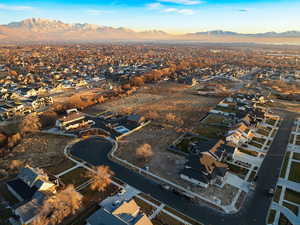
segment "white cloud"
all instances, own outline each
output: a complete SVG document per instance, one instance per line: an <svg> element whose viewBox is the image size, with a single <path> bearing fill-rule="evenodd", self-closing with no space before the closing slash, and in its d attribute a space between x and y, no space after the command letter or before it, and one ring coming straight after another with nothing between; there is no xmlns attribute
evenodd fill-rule
<svg viewBox="0 0 300 225"><path fill-rule="evenodd" d="M162 11L167 12L172 12L185 15L194 15L196 12L194 10L190 9L181 9L171 8L167 8Z"/></svg>
<svg viewBox="0 0 300 225"><path fill-rule="evenodd" d="M19 11L33 10L33 7L27 6L12 5L0 4L0 9L6 10Z"/></svg>
<svg viewBox="0 0 300 225"><path fill-rule="evenodd" d="M151 3L146 5L147 8L152 9L157 9L163 7L163 5L161 3L157 2L153 3Z"/></svg>
<svg viewBox="0 0 300 225"><path fill-rule="evenodd" d="M157 0L160 2L172 3L186 5L195 5L204 3L204 1L200 0Z"/></svg>

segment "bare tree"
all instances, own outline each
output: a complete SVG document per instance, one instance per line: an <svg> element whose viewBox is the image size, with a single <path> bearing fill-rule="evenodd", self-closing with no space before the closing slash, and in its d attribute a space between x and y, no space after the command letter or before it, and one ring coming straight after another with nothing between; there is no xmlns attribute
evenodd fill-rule
<svg viewBox="0 0 300 225"><path fill-rule="evenodd" d="M40 119L37 113L32 113L28 115L22 120L22 121L20 125L20 132L23 134L28 132L32 132L40 130L42 126L40 120Z"/></svg>
<svg viewBox="0 0 300 225"><path fill-rule="evenodd" d="M9 167L8 165L9 169L14 170L20 168L22 165L23 167L23 162L19 160L12 160L9 165Z"/></svg>
<svg viewBox="0 0 300 225"><path fill-rule="evenodd" d="M142 145L136 149L136 155L140 158L141 158L146 161L147 160L154 155L153 151L152 150L151 145L148 144L146 143Z"/></svg>
<svg viewBox="0 0 300 225"><path fill-rule="evenodd" d="M112 177L114 174L114 172L110 170L111 169L107 166L101 165L103 166L99 166L96 168L96 172L89 171L86 175L89 178L94 180L91 184L90 186L92 190L103 191L110 185L112 181Z"/></svg>
<svg viewBox="0 0 300 225"><path fill-rule="evenodd" d="M60 192L55 195L52 196L45 200L43 204L37 217L33 220L32 225L55 225L61 223L65 217L75 213L81 206L82 199L82 195L76 191L73 185L69 185L67 188Z"/></svg>

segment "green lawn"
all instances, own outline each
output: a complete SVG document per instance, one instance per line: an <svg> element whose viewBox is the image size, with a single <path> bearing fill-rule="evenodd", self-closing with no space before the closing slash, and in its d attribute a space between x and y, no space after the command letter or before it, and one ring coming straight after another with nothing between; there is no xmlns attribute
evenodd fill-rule
<svg viewBox="0 0 300 225"><path fill-rule="evenodd" d="M285 155L283 163L281 169L280 173L280 177L283 178L285 177L287 167L290 155L290 152L287 152Z"/></svg>
<svg viewBox="0 0 300 225"><path fill-rule="evenodd" d="M288 179L297 183L300 183L300 163L296 162L292 162L291 165L290 172L289 170L289 175Z"/></svg>
<svg viewBox="0 0 300 225"><path fill-rule="evenodd" d="M293 212L297 217L298 214L298 210L299 210L297 206L291 204L286 202L283 202L283 206L287 208Z"/></svg>
<svg viewBox="0 0 300 225"><path fill-rule="evenodd" d="M287 188L285 192L285 195L284 199L297 204L300 204L300 193Z"/></svg>

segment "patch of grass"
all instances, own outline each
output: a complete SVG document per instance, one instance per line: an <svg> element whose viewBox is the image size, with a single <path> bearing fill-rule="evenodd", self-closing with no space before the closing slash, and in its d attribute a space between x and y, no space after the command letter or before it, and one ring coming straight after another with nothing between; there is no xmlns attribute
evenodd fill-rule
<svg viewBox="0 0 300 225"><path fill-rule="evenodd" d="M293 159L300 160L300 153L294 152L293 155Z"/></svg>
<svg viewBox="0 0 300 225"><path fill-rule="evenodd" d="M174 209L170 207L165 207L164 209L179 217L189 223L193 225L203 225L203 224L185 215Z"/></svg>
<svg viewBox="0 0 300 225"><path fill-rule="evenodd" d="M285 194L284 199L297 204L300 204L300 193L293 190L287 188L285 192Z"/></svg>
<svg viewBox="0 0 300 225"><path fill-rule="evenodd" d="M273 201L277 202L278 204L279 201L282 189L282 187L278 186L277 186L273 197Z"/></svg>
<svg viewBox="0 0 300 225"><path fill-rule="evenodd" d="M290 172L289 170L289 175L288 179L297 183L300 183L300 163L296 162L292 162L291 165Z"/></svg>
<svg viewBox="0 0 300 225"><path fill-rule="evenodd" d="M177 148L184 152L189 153L188 147L190 142L190 140L185 138L181 140L181 142L176 145Z"/></svg>
<svg viewBox="0 0 300 225"><path fill-rule="evenodd" d="M293 143L295 136L294 134L291 134L289 138L289 143L292 144L293 144Z"/></svg>
<svg viewBox="0 0 300 225"><path fill-rule="evenodd" d="M139 198L135 197L134 198L134 199L138 206L140 206L141 210L148 216L149 216L154 212L156 208L146 202Z"/></svg>
<svg viewBox="0 0 300 225"><path fill-rule="evenodd" d="M254 151L248 150L243 148L239 148L238 150L243 153L256 157L257 157L259 153Z"/></svg>
<svg viewBox="0 0 300 225"><path fill-rule="evenodd" d="M270 118L266 120L266 123L272 126L274 126L276 122L276 120Z"/></svg>
<svg viewBox="0 0 300 225"><path fill-rule="evenodd" d="M252 141L248 144L251 145L257 148L261 149L262 147L262 145L258 143Z"/></svg>
<svg viewBox="0 0 300 225"><path fill-rule="evenodd" d="M84 182L88 180L88 179L85 175L87 171L86 169L82 167L79 167L62 176L60 178L65 185L72 184L76 187L77 186L84 183Z"/></svg>
<svg viewBox="0 0 300 225"><path fill-rule="evenodd" d="M267 139L262 138L254 137L253 138L252 140L259 143L264 144L266 140Z"/></svg>
<svg viewBox="0 0 300 225"><path fill-rule="evenodd" d="M202 124L213 125L219 125L224 126L222 125L226 126L228 125L228 121L227 121L226 117L225 117L221 115L213 114L209 114L206 118L202 123Z"/></svg>
<svg viewBox="0 0 300 225"><path fill-rule="evenodd" d="M243 178L246 176L249 170L245 168L229 163L228 162L229 169L231 172L240 176Z"/></svg>
<svg viewBox="0 0 300 225"><path fill-rule="evenodd" d="M269 135L269 132L264 129L260 128L256 131L256 132L262 135L267 136Z"/></svg>
<svg viewBox="0 0 300 225"><path fill-rule="evenodd" d="M293 212L297 217L298 215L298 209L299 211L298 207L289 203L284 201L283 204L283 206L287 208Z"/></svg>
<svg viewBox="0 0 300 225"><path fill-rule="evenodd" d="M100 206L98 204L94 204L90 206L78 213L76 213L76 217L73 219L68 223L65 224L80 225L86 225L86 219L98 210L100 209Z"/></svg>
<svg viewBox="0 0 300 225"><path fill-rule="evenodd" d="M75 166L76 164L72 161L68 159L64 159L63 161L58 164L57 165L45 168L45 171L49 174L56 175L66 170Z"/></svg>
<svg viewBox="0 0 300 225"><path fill-rule="evenodd" d="M267 221L268 224L272 224L273 223L275 218L276 212L275 210L271 209L269 212L268 218Z"/></svg>
<svg viewBox="0 0 300 225"><path fill-rule="evenodd" d="M157 200L152 197L151 196L151 195L143 193L141 193L140 196L151 202L152 202L157 205L160 205L161 203L161 202Z"/></svg>
<svg viewBox="0 0 300 225"><path fill-rule="evenodd" d="M255 171L251 171L251 173L248 179L249 182L253 181L256 174L256 172Z"/></svg>
<svg viewBox="0 0 300 225"><path fill-rule="evenodd" d="M280 175L281 178L284 178L286 173L288 163L290 155L290 152L286 152L283 163L281 168Z"/></svg>
<svg viewBox="0 0 300 225"><path fill-rule="evenodd" d="M195 129L195 131L196 133L202 136L209 138L215 139L219 138L223 138L226 133L228 129L224 128L225 127L215 126L209 126L201 124Z"/></svg>
<svg viewBox="0 0 300 225"><path fill-rule="evenodd" d="M94 202L98 203L102 201L109 196L116 194L118 194L117 193L119 189L118 187L112 184L108 186L105 191L101 191L101 192L94 190L91 189L89 185L81 190L79 191L83 196L83 202L87 204Z"/></svg>
<svg viewBox="0 0 300 225"><path fill-rule="evenodd" d="M284 214L280 213L279 222L278 220L278 225L291 225L292 224Z"/></svg>
<svg viewBox="0 0 300 225"><path fill-rule="evenodd" d="M219 105L217 106L213 109L220 111L230 113L235 113L236 111L237 110L233 107L228 106L230 107L226 107L220 106Z"/></svg>
<svg viewBox="0 0 300 225"><path fill-rule="evenodd" d="M181 222L170 216L163 212L160 212L151 222L155 225L167 225L165 224L172 225L170 224L175 225L184 225Z"/></svg>

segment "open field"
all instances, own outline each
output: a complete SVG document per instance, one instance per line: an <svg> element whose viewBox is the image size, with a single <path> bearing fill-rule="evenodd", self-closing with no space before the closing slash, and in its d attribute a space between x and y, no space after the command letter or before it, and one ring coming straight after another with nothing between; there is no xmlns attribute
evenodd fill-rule
<svg viewBox="0 0 300 225"><path fill-rule="evenodd" d="M94 114L102 110L107 110L117 112L123 112L125 113L132 112L140 114L160 122L171 122L166 119L168 113L174 114L175 118L173 122L178 125L188 128L192 127L207 113L208 109L215 106L222 98L206 97L195 95L193 89L185 85L173 83L160 83L153 85L147 85L138 90L137 92L130 96L96 105L85 110L85 112Z"/></svg>
<svg viewBox="0 0 300 225"><path fill-rule="evenodd" d="M57 169L59 170L58 166L63 166L64 156L63 149L71 139L71 138L53 135L36 133L37 134L31 134L22 139L20 144L14 148L14 151L4 158L0 160L0 169L5 171L6 175L17 172L15 169L28 164L34 167L44 168L45 167L49 168L51 171L51 167L55 167L55 170L53 172ZM16 162L16 160L19 162L15 165L13 165L12 162Z"/></svg>

